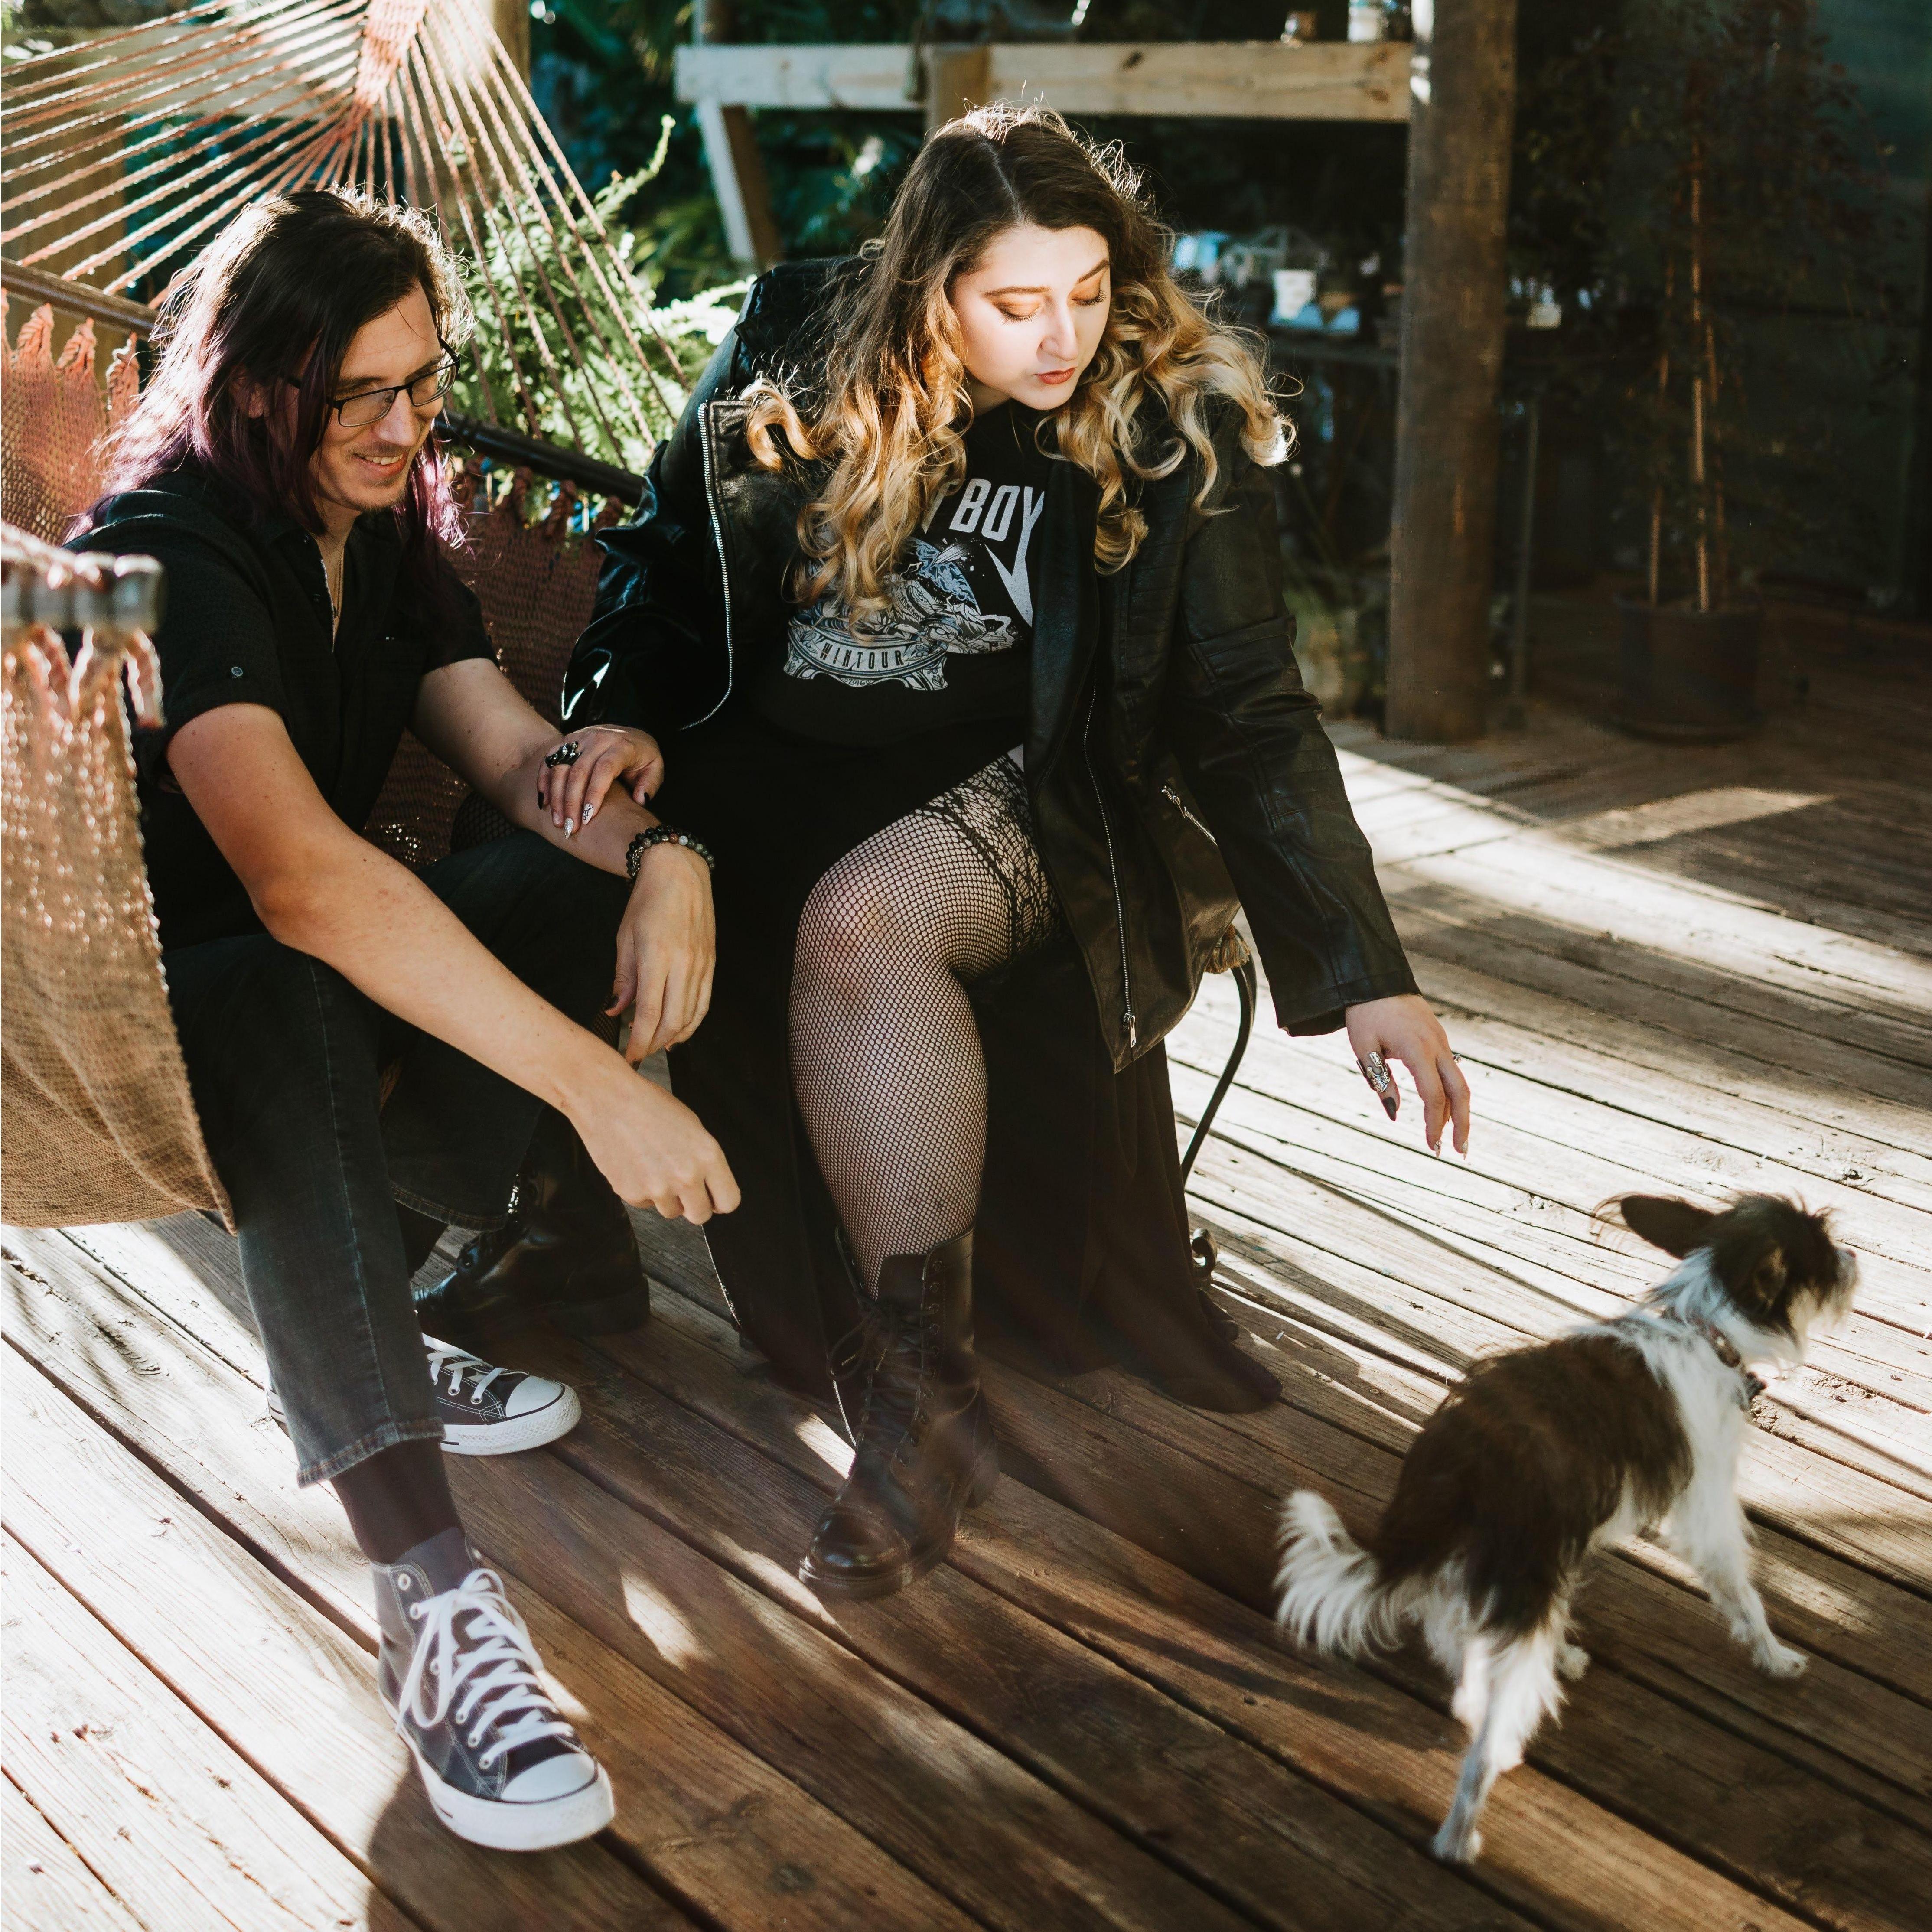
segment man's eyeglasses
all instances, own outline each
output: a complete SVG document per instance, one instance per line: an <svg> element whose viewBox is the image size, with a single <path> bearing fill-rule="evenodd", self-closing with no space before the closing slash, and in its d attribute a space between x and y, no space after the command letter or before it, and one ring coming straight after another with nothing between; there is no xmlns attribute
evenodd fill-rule
<svg viewBox="0 0 1932 1932"><path fill-rule="evenodd" d="M454 356L446 356L436 365L409 383L361 392L348 397L330 399L328 405L340 425L346 429L372 426L382 422L390 414L398 395L406 392L414 410L430 413L437 408L452 385L457 366Z"/></svg>

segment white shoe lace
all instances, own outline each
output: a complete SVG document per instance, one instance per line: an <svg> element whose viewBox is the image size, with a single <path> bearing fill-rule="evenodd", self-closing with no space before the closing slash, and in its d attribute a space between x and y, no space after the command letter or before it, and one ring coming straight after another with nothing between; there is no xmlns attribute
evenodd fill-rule
<svg viewBox="0 0 1932 1932"><path fill-rule="evenodd" d="M455 1347L426 1337L424 1343L433 1387L440 1387L446 1369L448 1375L448 1390L452 1398L461 1398L464 1376L473 1373L477 1377L469 1396L472 1406L480 1406L493 1382L506 1372Z"/></svg>
<svg viewBox="0 0 1932 1932"><path fill-rule="evenodd" d="M521 1617L506 1600L497 1574L481 1566L470 1572L459 1587L410 1605L409 1618L423 1625L399 1693L398 1724L407 1714L422 1730L431 1729L452 1715L458 1726L469 1725L464 1741L472 1750L490 1738L477 1761L487 1771L506 1751L548 1737L577 1740L542 1685L539 1662ZM458 1618L468 1619L459 1637Z"/></svg>

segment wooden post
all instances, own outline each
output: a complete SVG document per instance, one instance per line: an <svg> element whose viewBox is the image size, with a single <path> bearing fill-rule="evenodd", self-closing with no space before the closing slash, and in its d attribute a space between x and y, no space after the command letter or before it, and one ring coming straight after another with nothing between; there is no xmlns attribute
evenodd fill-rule
<svg viewBox="0 0 1932 1932"><path fill-rule="evenodd" d="M1506 224L1514 105L1515 0L1422 0L1417 4L1392 542L1387 730L1390 735L1446 742L1479 736L1486 728L1498 434L1497 399L1503 348Z"/></svg>
<svg viewBox="0 0 1932 1932"><path fill-rule="evenodd" d="M988 44L968 46L928 46L924 52L926 83L926 130L929 134L988 100L991 94L992 48Z"/></svg>
<svg viewBox="0 0 1932 1932"><path fill-rule="evenodd" d="M490 14L495 32L520 76L527 82L530 70L530 16L528 0L490 0Z"/></svg>
<svg viewBox="0 0 1932 1932"><path fill-rule="evenodd" d="M734 262L743 268L761 269L782 259L782 248L764 165L746 106L723 102L715 97L701 97L696 104L698 118L729 248ZM728 43L736 34L735 10L728 0L697 0L694 22L694 38L702 44Z"/></svg>

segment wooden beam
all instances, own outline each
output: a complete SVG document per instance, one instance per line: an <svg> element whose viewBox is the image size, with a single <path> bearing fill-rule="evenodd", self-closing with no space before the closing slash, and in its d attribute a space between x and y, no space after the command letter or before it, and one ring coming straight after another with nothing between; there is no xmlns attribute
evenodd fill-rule
<svg viewBox="0 0 1932 1932"><path fill-rule="evenodd" d="M1456 4L1416 10L1415 106L1411 132L1391 553L1390 636L1386 728L1390 736L1444 742L1480 736L1486 725L1498 430L1496 405L1504 344L1506 229L1514 107L1516 0L1456 0Z"/></svg>
<svg viewBox="0 0 1932 1932"><path fill-rule="evenodd" d="M489 0L489 14L493 28L520 76L527 82L530 71L530 10L527 0Z"/></svg>
<svg viewBox="0 0 1932 1932"><path fill-rule="evenodd" d="M1160 44L995 44L982 49L927 48L928 75L948 54L973 52L988 62L986 100L1039 100L1068 114L1170 116L1219 118L1403 121L1408 118L1408 46L1403 44L1205 42ZM899 43L853 45L689 46L676 50L675 76L678 99L751 106L907 111L907 52Z"/></svg>
<svg viewBox="0 0 1932 1932"><path fill-rule="evenodd" d="M782 258L782 245L764 166L746 104L713 94L694 98L706 156L732 258L740 267L762 270ZM687 52L741 52L729 46L736 30L736 11L730 0L695 0L693 28L698 46L677 50L680 61Z"/></svg>
<svg viewBox="0 0 1932 1932"><path fill-rule="evenodd" d="M991 47L983 44L964 47L945 46L928 49L925 53L926 128L928 134L996 97L992 88Z"/></svg>

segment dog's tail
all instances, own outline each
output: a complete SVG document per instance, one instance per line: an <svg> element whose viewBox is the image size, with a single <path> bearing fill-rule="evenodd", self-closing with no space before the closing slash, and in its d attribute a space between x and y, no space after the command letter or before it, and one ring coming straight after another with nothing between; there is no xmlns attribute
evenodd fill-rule
<svg viewBox="0 0 1932 1932"><path fill-rule="evenodd" d="M1398 1640L1401 1606L1381 1578L1376 1559L1352 1539L1331 1504L1316 1492L1300 1490L1289 1496L1283 1511L1282 1559L1276 1581L1280 1595L1276 1619L1300 1641L1333 1654L1355 1656L1365 1648L1390 1647Z"/></svg>

